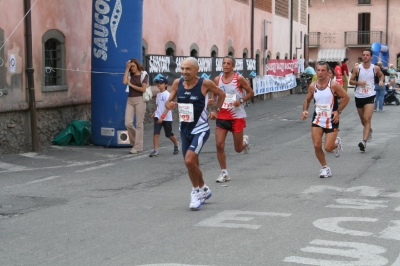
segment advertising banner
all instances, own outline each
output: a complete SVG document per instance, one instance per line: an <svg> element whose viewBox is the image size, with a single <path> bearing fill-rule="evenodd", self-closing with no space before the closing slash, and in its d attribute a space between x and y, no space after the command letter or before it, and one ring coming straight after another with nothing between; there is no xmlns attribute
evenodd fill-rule
<svg viewBox="0 0 400 266"><path fill-rule="evenodd" d="M296 78L294 74L289 74L285 76L274 76L270 75L264 76L258 76L253 79L253 87L254 95L264 94L266 93L282 91L291 89L295 87L296 87Z"/></svg>
<svg viewBox="0 0 400 266"><path fill-rule="evenodd" d="M147 71L149 75L151 85L154 85L154 81L160 77L164 77L168 79L168 84L172 84L174 80L181 77L181 63L189 56L177 56L155 55L146 55L147 65ZM223 58L207 57L198 57L199 69L198 76L204 78L213 79L223 71L222 66ZM236 62L235 68L234 70L246 78L252 78L256 77L256 60L247 58L235 58Z"/></svg>
<svg viewBox="0 0 400 266"><path fill-rule="evenodd" d="M297 74L298 72L298 66L297 59L270 59L267 64L266 67L266 75L280 76L284 76L290 74Z"/></svg>

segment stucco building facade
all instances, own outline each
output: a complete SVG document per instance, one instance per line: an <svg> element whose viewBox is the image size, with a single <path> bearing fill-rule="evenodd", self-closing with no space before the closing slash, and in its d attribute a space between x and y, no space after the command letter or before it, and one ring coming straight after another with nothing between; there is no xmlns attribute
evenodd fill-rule
<svg viewBox="0 0 400 266"><path fill-rule="evenodd" d="M397 60L400 55L400 35L397 30L397 26L400 21L399 13L400 11L400 1L391 0L310 0L309 13L309 58L314 61L323 60L334 61L341 60L345 57L349 58L348 66L350 70L354 64L361 61L362 49L369 48L375 42L387 45L390 56L388 62L383 62L384 66L390 63L397 65Z"/></svg>
<svg viewBox="0 0 400 266"><path fill-rule="evenodd" d="M36 110L37 120L37 135L39 146L50 145L52 139L74 119L90 120L91 84L90 76L91 67L92 5L94 0L55 0L49 1L31 0L31 7L24 7L25 0L1 0L0 6L0 154L32 151L32 116L29 108ZM145 0L143 4L143 56L150 54L165 55L169 53L181 56L213 56L221 57L230 54L238 58L256 58L258 74L263 75L264 58L299 58L304 56L300 31L305 34L307 30L308 0L293 0L293 24L291 24L291 15L290 0L204 0L200 1L174 0ZM35 102L34 106L29 104L27 85L27 47L25 35L26 30L24 16L29 8L32 22L32 61ZM152 105L148 104L148 113L152 111ZM291 25L293 34L290 39Z"/></svg>

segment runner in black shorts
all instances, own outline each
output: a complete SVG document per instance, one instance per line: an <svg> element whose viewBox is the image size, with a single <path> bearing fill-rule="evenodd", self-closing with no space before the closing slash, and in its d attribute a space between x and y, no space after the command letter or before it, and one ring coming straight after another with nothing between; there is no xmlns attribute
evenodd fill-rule
<svg viewBox="0 0 400 266"><path fill-rule="evenodd" d="M366 143L372 139L372 134L371 121L374 109L374 101L376 93L375 88L375 84L379 82L379 86L384 86L384 76L380 68L371 63L372 58L373 54L371 49L367 48L362 51L362 58L363 62L354 68L350 80L350 85L356 85L355 94L355 101L357 109L361 122L363 126L363 140L359 142L358 146L361 152L365 152L366 148Z"/></svg>

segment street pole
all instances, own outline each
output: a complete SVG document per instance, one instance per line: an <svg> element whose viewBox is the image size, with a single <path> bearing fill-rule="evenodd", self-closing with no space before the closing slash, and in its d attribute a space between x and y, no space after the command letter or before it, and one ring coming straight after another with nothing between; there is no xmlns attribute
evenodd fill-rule
<svg viewBox="0 0 400 266"><path fill-rule="evenodd" d="M293 39L292 41L293 33L293 0L291 0L290 3L290 53L289 58L292 59L292 45Z"/></svg>
<svg viewBox="0 0 400 266"><path fill-rule="evenodd" d="M25 18L25 22L26 52L26 64L27 84L27 88L29 97L29 104L31 128L32 147L32 151L37 152L39 151L39 142L37 124L37 118L36 105L34 83L34 79L33 74L34 72L32 54L32 35L31 12L31 0L25 0L24 4L25 14L27 14Z"/></svg>

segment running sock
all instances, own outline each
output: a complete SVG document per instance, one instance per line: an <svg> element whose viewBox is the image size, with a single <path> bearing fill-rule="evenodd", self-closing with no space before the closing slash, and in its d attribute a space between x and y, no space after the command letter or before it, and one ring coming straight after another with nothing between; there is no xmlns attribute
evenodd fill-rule
<svg viewBox="0 0 400 266"><path fill-rule="evenodd" d="M198 191L199 191L199 187L193 187L193 190Z"/></svg>
<svg viewBox="0 0 400 266"><path fill-rule="evenodd" d="M208 188L205 183L204 186L199 189L206 191L208 190Z"/></svg>
<svg viewBox="0 0 400 266"><path fill-rule="evenodd" d="M327 168L329 166L326 165L324 166L323 167L323 168Z"/></svg>
<svg viewBox="0 0 400 266"><path fill-rule="evenodd" d="M221 169L221 172L223 172L227 174L228 174L228 173L227 169Z"/></svg>

